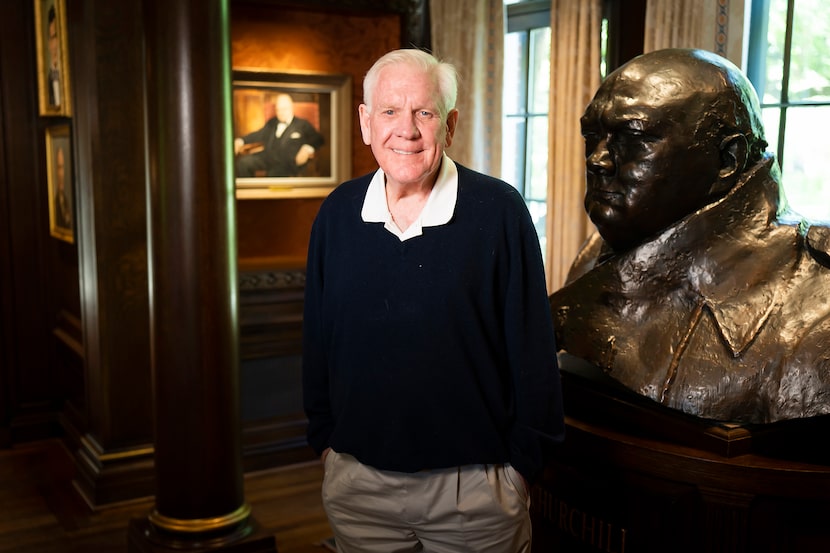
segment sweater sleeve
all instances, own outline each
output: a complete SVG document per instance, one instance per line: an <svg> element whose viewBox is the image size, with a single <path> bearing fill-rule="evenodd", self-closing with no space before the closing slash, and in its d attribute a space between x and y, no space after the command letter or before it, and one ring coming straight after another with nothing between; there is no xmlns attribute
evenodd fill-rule
<svg viewBox="0 0 830 553"><path fill-rule="evenodd" d="M318 217L312 228L307 260L305 290L304 296L302 377L304 409L309 422L307 432L308 443L318 455L326 448L334 426L329 393L329 377L324 344L321 313L323 289L323 268L324 234L320 228L321 224Z"/></svg>
<svg viewBox="0 0 830 553"><path fill-rule="evenodd" d="M561 441L564 436L564 420L560 381L552 317L550 310L539 241L524 203L519 198L521 213L517 242L509 257L510 266L505 309L505 334L514 389L515 421L510 434L511 464L531 483L539 476L553 444Z"/></svg>
<svg viewBox="0 0 830 553"><path fill-rule="evenodd" d="M301 130L303 142L317 149L321 147L324 144L325 140L322 134L307 120L302 120Z"/></svg>
<svg viewBox="0 0 830 553"><path fill-rule="evenodd" d="M246 144L255 143L259 142L264 143L267 139L269 134L272 133L276 126L272 118L272 120L267 121L263 127L241 137Z"/></svg>

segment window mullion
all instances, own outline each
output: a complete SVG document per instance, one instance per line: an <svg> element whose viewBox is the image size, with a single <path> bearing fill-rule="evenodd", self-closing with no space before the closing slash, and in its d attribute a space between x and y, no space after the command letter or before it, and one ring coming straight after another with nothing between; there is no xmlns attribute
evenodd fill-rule
<svg viewBox="0 0 830 553"><path fill-rule="evenodd" d="M525 196L527 188L528 172L527 157L528 159L528 135L530 127L528 116L529 109L530 95L529 86L530 88L531 50L531 30L523 31L525 39L523 43L524 52L522 58L524 61L522 84L520 94L521 94L522 124L522 132L518 134L520 138L519 150L524 161L521 172L521 181L518 188L520 193Z"/></svg>
<svg viewBox="0 0 830 553"><path fill-rule="evenodd" d="M778 161L779 166L783 167L785 150L785 144L787 113L789 102L789 89L791 57L793 34L794 6L794 0L788 0L787 5L787 20L785 33L783 57L783 70L782 77L779 119L779 128L777 148Z"/></svg>

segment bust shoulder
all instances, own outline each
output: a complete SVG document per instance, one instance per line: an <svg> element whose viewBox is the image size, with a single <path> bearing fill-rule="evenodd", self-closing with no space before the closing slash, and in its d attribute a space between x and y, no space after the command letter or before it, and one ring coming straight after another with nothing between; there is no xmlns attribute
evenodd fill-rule
<svg viewBox="0 0 830 553"><path fill-rule="evenodd" d="M830 227L817 225L809 227L806 236L806 242L807 248L813 258L826 267L830 268Z"/></svg>

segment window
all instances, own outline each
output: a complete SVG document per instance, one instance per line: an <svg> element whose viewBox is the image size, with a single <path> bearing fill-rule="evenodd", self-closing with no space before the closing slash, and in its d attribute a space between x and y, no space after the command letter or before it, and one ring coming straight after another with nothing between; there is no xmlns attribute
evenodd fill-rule
<svg viewBox="0 0 830 553"><path fill-rule="evenodd" d="M548 121L550 74L550 2L506 0L506 28L504 55L503 113L504 117L502 144L502 178L516 187L524 197L532 217L544 253L546 240L545 224L547 211L548 161Z"/></svg>
<svg viewBox="0 0 830 553"><path fill-rule="evenodd" d="M820 0L752 0L747 65L747 74L758 92L769 150L776 153L781 169L785 191L791 207L801 215L814 220L830 221L830 171L826 161L830 158L830 144L823 135L830 126L830 69L825 58L830 51L828 28L830 20L830 3Z"/></svg>
<svg viewBox="0 0 830 553"><path fill-rule="evenodd" d="M531 213L544 255L546 251L546 228L548 185L548 115L550 95L551 5L550 0L504 0L506 12L506 30L504 52L503 112L504 116L502 144L502 178L516 187L522 194ZM604 0L601 34L601 66L597 69L603 77L611 54L610 20L614 19L619 27L621 4L620 0ZM626 4L634 19L644 17L645 0L636 6ZM615 54L630 52L616 43Z"/></svg>

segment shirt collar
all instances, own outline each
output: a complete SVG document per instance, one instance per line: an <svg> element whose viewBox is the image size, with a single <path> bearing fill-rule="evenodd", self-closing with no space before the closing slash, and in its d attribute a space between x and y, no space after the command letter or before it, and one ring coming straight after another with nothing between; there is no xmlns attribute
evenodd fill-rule
<svg viewBox="0 0 830 553"><path fill-rule="evenodd" d="M385 223L385 228L403 240L421 235L423 227L438 226L446 224L450 221L454 212L458 190L458 174L456 164L444 153L435 184L425 205L417 221L412 224L405 232L401 232L391 220L385 193L385 175L382 169L378 169L369 184L362 208L361 217L364 222Z"/></svg>

